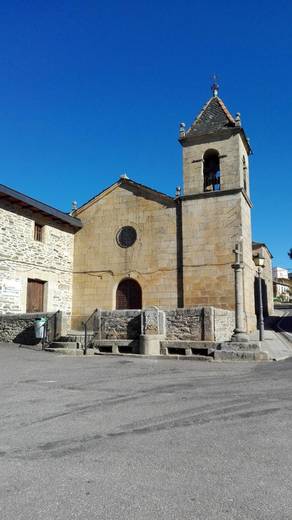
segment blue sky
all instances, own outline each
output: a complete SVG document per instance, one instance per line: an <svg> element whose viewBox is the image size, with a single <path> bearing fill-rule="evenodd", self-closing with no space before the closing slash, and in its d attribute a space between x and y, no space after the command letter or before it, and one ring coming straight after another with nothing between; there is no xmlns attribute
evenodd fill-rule
<svg viewBox="0 0 292 520"><path fill-rule="evenodd" d="M0 93L0 182L68 212L74 198L80 205L114 181L125 171L130 178L172 195L177 184L182 184L181 148L177 141L179 121L190 124L210 95L211 76L216 71L220 84L220 95L233 115L239 110L254 153L250 162L253 234L255 240L266 242L274 256L274 264L292 268L287 252L292 245L291 220L291 166L290 162L292 107L291 100L292 4L289 0L199 2L195 1L112 1L107 4L98 0L4 1L0 0L0 64L1 70Z"/></svg>

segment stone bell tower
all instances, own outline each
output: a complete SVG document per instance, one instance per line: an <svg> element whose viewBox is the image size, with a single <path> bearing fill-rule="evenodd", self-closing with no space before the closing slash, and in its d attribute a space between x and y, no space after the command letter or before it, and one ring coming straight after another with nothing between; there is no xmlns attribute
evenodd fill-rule
<svg viewBox="0 0 292 520"><path fill-rule="evenodd" d="M244 308L247 331L255 330L256 324L254 302L254 278L252 254L251 221L250 211L248 158L251 152L250 146L242 127L239 113L234 119L218 95L218 84L212 86L213 94L188 130L181 123L179 140L183 149L183 163L184 193L181 199L182 225L182 239L184 306L189 307L196 305L213 305L220 308L234 309L235 303L234 274L232 267L234 260L234 248L236 243L240 242L242 251L243 273Z"/></svg>

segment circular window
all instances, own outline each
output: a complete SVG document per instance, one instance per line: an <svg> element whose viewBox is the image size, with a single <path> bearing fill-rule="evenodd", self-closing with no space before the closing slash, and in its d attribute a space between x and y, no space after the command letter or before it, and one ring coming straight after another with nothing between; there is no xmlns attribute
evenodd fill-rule
<svg viewBox="0 0 292 520"><path fill-rule="evenodd" d="M118 231L117 236L117 242L120 247L127 248L133 245L135 242L137 238L137 234L135 229L131 226L124 226Z"/></svg>

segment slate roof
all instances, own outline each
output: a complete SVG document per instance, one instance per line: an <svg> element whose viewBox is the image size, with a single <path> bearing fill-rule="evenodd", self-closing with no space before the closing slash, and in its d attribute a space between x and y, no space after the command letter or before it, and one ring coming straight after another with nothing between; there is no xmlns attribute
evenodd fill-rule
<svg viewBox="0 0 292 520"><path fill-rule="evenodd" d="M187 135L203 135L218 132L218 131L226 128L235 127L235 121L223 102L218 96L214 96L208 101L201 111L188 131L187 130Z"/></svg>
<svg viewBox="0 0 292 520"><path fill-rule="evenodd" d="M252 241L252 249L255 250L260 249L258 248L264 247L267 251L271 257L272 259L273 257L273 256L266 244L262 242Z"/></svg>
<svg viewBox="0 0 292 520"><path fill-rule="evenodd" d="M76 231L82 227L82 223L79 219L72 216L48 205L4 185L0 184L0 200L5 200L13 206L11 207L16 206L22 208L26 208L36 215L39 214L45 216L58 223L69 226L71 229Z"/></svg>

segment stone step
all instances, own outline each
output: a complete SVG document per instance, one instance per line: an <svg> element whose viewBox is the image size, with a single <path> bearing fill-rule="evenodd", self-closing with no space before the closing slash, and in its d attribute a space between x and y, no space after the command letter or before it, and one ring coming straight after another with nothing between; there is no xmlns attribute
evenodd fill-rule
<svg viewBox="0 0 292 520"><path fill-rule="evenodd" d="M260 350L259 341L238 342L234 342L230 341L228 342L223 342L219 344L214 352L214 359L220 361L218 360L249 361L255 361L268 360L269 358L268 354Z"/></svg>
<svg viewBox="0 0 292 520"><path fill-rule="evenodd" d="M235 342L232 341L228 342L224 342L217 345L216 350L233 351L239 351L252 352L259 351L259 342L255 341L243 342Z"/></svg>
<svg viewBox="0 0 292 520"><path fill-rule="evenodd" d="M151 359L162 360L183 360L200 361L213 362L214 360L212 356L196 355L187 356L185 355L149 355L130 353L122 353L102 352L94 351L95 355L104 356L108 356L123 357L121 356L130 357Z"/></svg>
<svg viewBox="0 0 292 520"><path fill-rule="evenodd" d="M48 352L51 352L57 354L75 356L82 356L85 354L84 353L83 349L62 348L52 347L54 348L48 347L47 346L44 350ZM88 349L86 354L87 356L91 356L95 354L94 350L92 349Z"/></svg>
<svg viewBox="0 0 292 520"><path fill-rule="evenodd" d="M71 335L69 334L65 336L60 336L62 337L58 338L58 341L66 343L71 343L78 342L82 344L84 344L84 338L85 338L84 334L81 333L80 335ZM87 337L87 342L90 342L94 336L93 334L88 334Z"/></svg>
<svg viewBox="0 0 292 520"><path fill-rule="evenodd" d="M249 351L239 350L235 351L227 350L216 350L214 353L214 357L215 361L266 361L270 359L267 353L259 350L255 351Z"/></svg>
<svg viewBox="0 0 292 520"><path fill-rule="evenodd" d="M83 351L82 349L78 349L56 348L47 347L44 349L46 352L50 352L52 353L66 355L75 356L79 356L83 355Z"/></svg>
<svg viewBox="0 0 292 520"><path fill-rule="evenodd" d="M80 344L77 342L72 342L58 341L54 341L52 342L51 342L48 348L54 348L71 350L78 349L83 350L81 349L80 348Z"/></svg>

